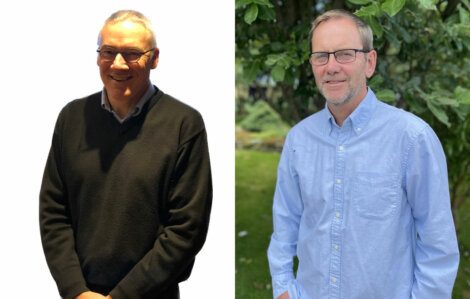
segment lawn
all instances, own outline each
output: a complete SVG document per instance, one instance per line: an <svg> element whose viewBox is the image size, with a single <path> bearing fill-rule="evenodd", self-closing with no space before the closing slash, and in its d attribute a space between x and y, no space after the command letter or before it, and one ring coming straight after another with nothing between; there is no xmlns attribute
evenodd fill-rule
<svg viewBox="0 0 470 299"><path fill-rule="evenodd" d="M276 170L280 154L273 152L265 152L238 150L236 154L236 299L255 299L272 298L271 284L266 253L272 231L272 219L271 215L272 201L276 177ZM468 199L457 213L460 222L459 237L461 257L459 272L454 290L453 299L470 299L470 203Z"/></svg>
<svg viewBox="0 0 470 299"><path fill-rule="evenodd" d="M271 284L266 253L272 231L272 215L271 211L279 154L274 152L264 152L240 150L236 152L236 298L245 299L255 299L272 298Z"/></svg>

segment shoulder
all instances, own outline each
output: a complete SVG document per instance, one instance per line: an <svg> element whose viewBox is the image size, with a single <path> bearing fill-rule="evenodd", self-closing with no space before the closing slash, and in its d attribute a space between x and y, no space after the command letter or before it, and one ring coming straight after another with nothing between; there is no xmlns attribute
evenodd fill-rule
<svg viewBox="0 0 470 299"><path fill-rule="evenodd" d="M166 114L170 117L174 119L182 119L186 121L202 121L202 117L200 113L195 109L189 105L177 99L170 95L160 91L157 94L158 100L155 108Z"/></svg>
<svg viewBox="0 0 470 299"><path fill-rule="evenodd" d="M205 131L205 127L203 119L200 113L195 109L189 105L159 90L155 96L156 100L150 109L149 114L150 118L158 122L159 126L166 126L169 131L177 129L183 142L192 138L200 133Z"/></svg>
<svg viewBox="0 0 470 299"><path fill-rule="evenodd" d="M410 112L406 111L403 109L395 107L380 101L378 101L376 113L375 118L377 122L385 128L401 133L405 135L410 138L414 139L420 134L427 130L432 130L428 124L424 120Z"/></svg>
<svg viewBox="0 0 470 299"><path fill-rule="evenodd" d="M83 122L84 114L87 111L94 111L98 112L101 107L101 91L82 98L72 100L65 105L61 110L58 116L56 126L62 126L66 123L71 123L75 126L79 123Z"/></svg>
<svg viewBox="0 0 470 299"><path fill-rule="evenodd" d="M101 98L101 91L84 97L83 98L75 99L67 103L62 109L60 113L59 117L67 117L85 109L90 109L90 107L93 107L100 108Z"/></svg>
<svg viewBox="0 0 470 299"><path fill-rule="evenodd" d="M287 135L287 139L291 144L295 144L299 143L302 144L308 139L313 139L317 136L321 135L323 131L327 129L329 123L327 110L323 109L318 111L302 120L291 128Z"/></svg>

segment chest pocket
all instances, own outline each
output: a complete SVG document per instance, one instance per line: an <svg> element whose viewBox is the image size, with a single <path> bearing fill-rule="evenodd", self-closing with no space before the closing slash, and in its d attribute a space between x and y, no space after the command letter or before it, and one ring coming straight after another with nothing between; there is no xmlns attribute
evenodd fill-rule
<svg viewBox="0 0 470 299"><path fill-rule="evenodd" d="M356 173L352 181L351 192L351 200L355 210L360 216L373 219L384 219L393 215L396 211L398 209L400 196L400 187L398 175L387 175L376 173Z"/></svg>

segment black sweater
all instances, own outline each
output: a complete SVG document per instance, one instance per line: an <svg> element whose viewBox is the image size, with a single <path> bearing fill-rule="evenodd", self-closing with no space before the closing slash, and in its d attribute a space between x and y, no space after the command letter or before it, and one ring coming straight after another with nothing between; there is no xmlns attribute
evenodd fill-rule
<svg viewBox="0 0 470 299"><path fill-rule="evenodd" d="M110 293L113 299L130 298L157 298L189 276L196 254L202 246L206 236L212 197L210 167L205 128L201 117L197 111L158 90L144 107L140 114L121 124L107 111L100 106L101 92L75 101L65 106L58 117L40 191L40 225L42 241L47 263L63 298L72 298L87 289L106 295Z"/></svg>

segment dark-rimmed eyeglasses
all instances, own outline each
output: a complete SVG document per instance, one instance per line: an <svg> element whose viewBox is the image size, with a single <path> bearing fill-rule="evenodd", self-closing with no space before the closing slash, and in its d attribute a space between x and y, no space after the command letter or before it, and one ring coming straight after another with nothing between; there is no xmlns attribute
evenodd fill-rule
<svg viewBox="0 0 470 299"><path fill-rule="evenodd" d="M310 63L315 66L319 66L326 65L329 60L330 54L333 54L337 62L342 64L354 62L356 58L356 52L368 53L372 50L356 49L342 49L337 51L329 52L312 52L309 59Z"/></svg>
<svg viewBox="0 0 470 299"><path fill-rule="evenodd" d="M139 61L141 57L147 53L152 51L156 49L154 48L153 48L143 52L136 50L119 50L112 48L103 48L96 51L100 54L99 55L100 59L107 62L114 61L118 53L122 56L127 63L135 63Z"/></svg>

